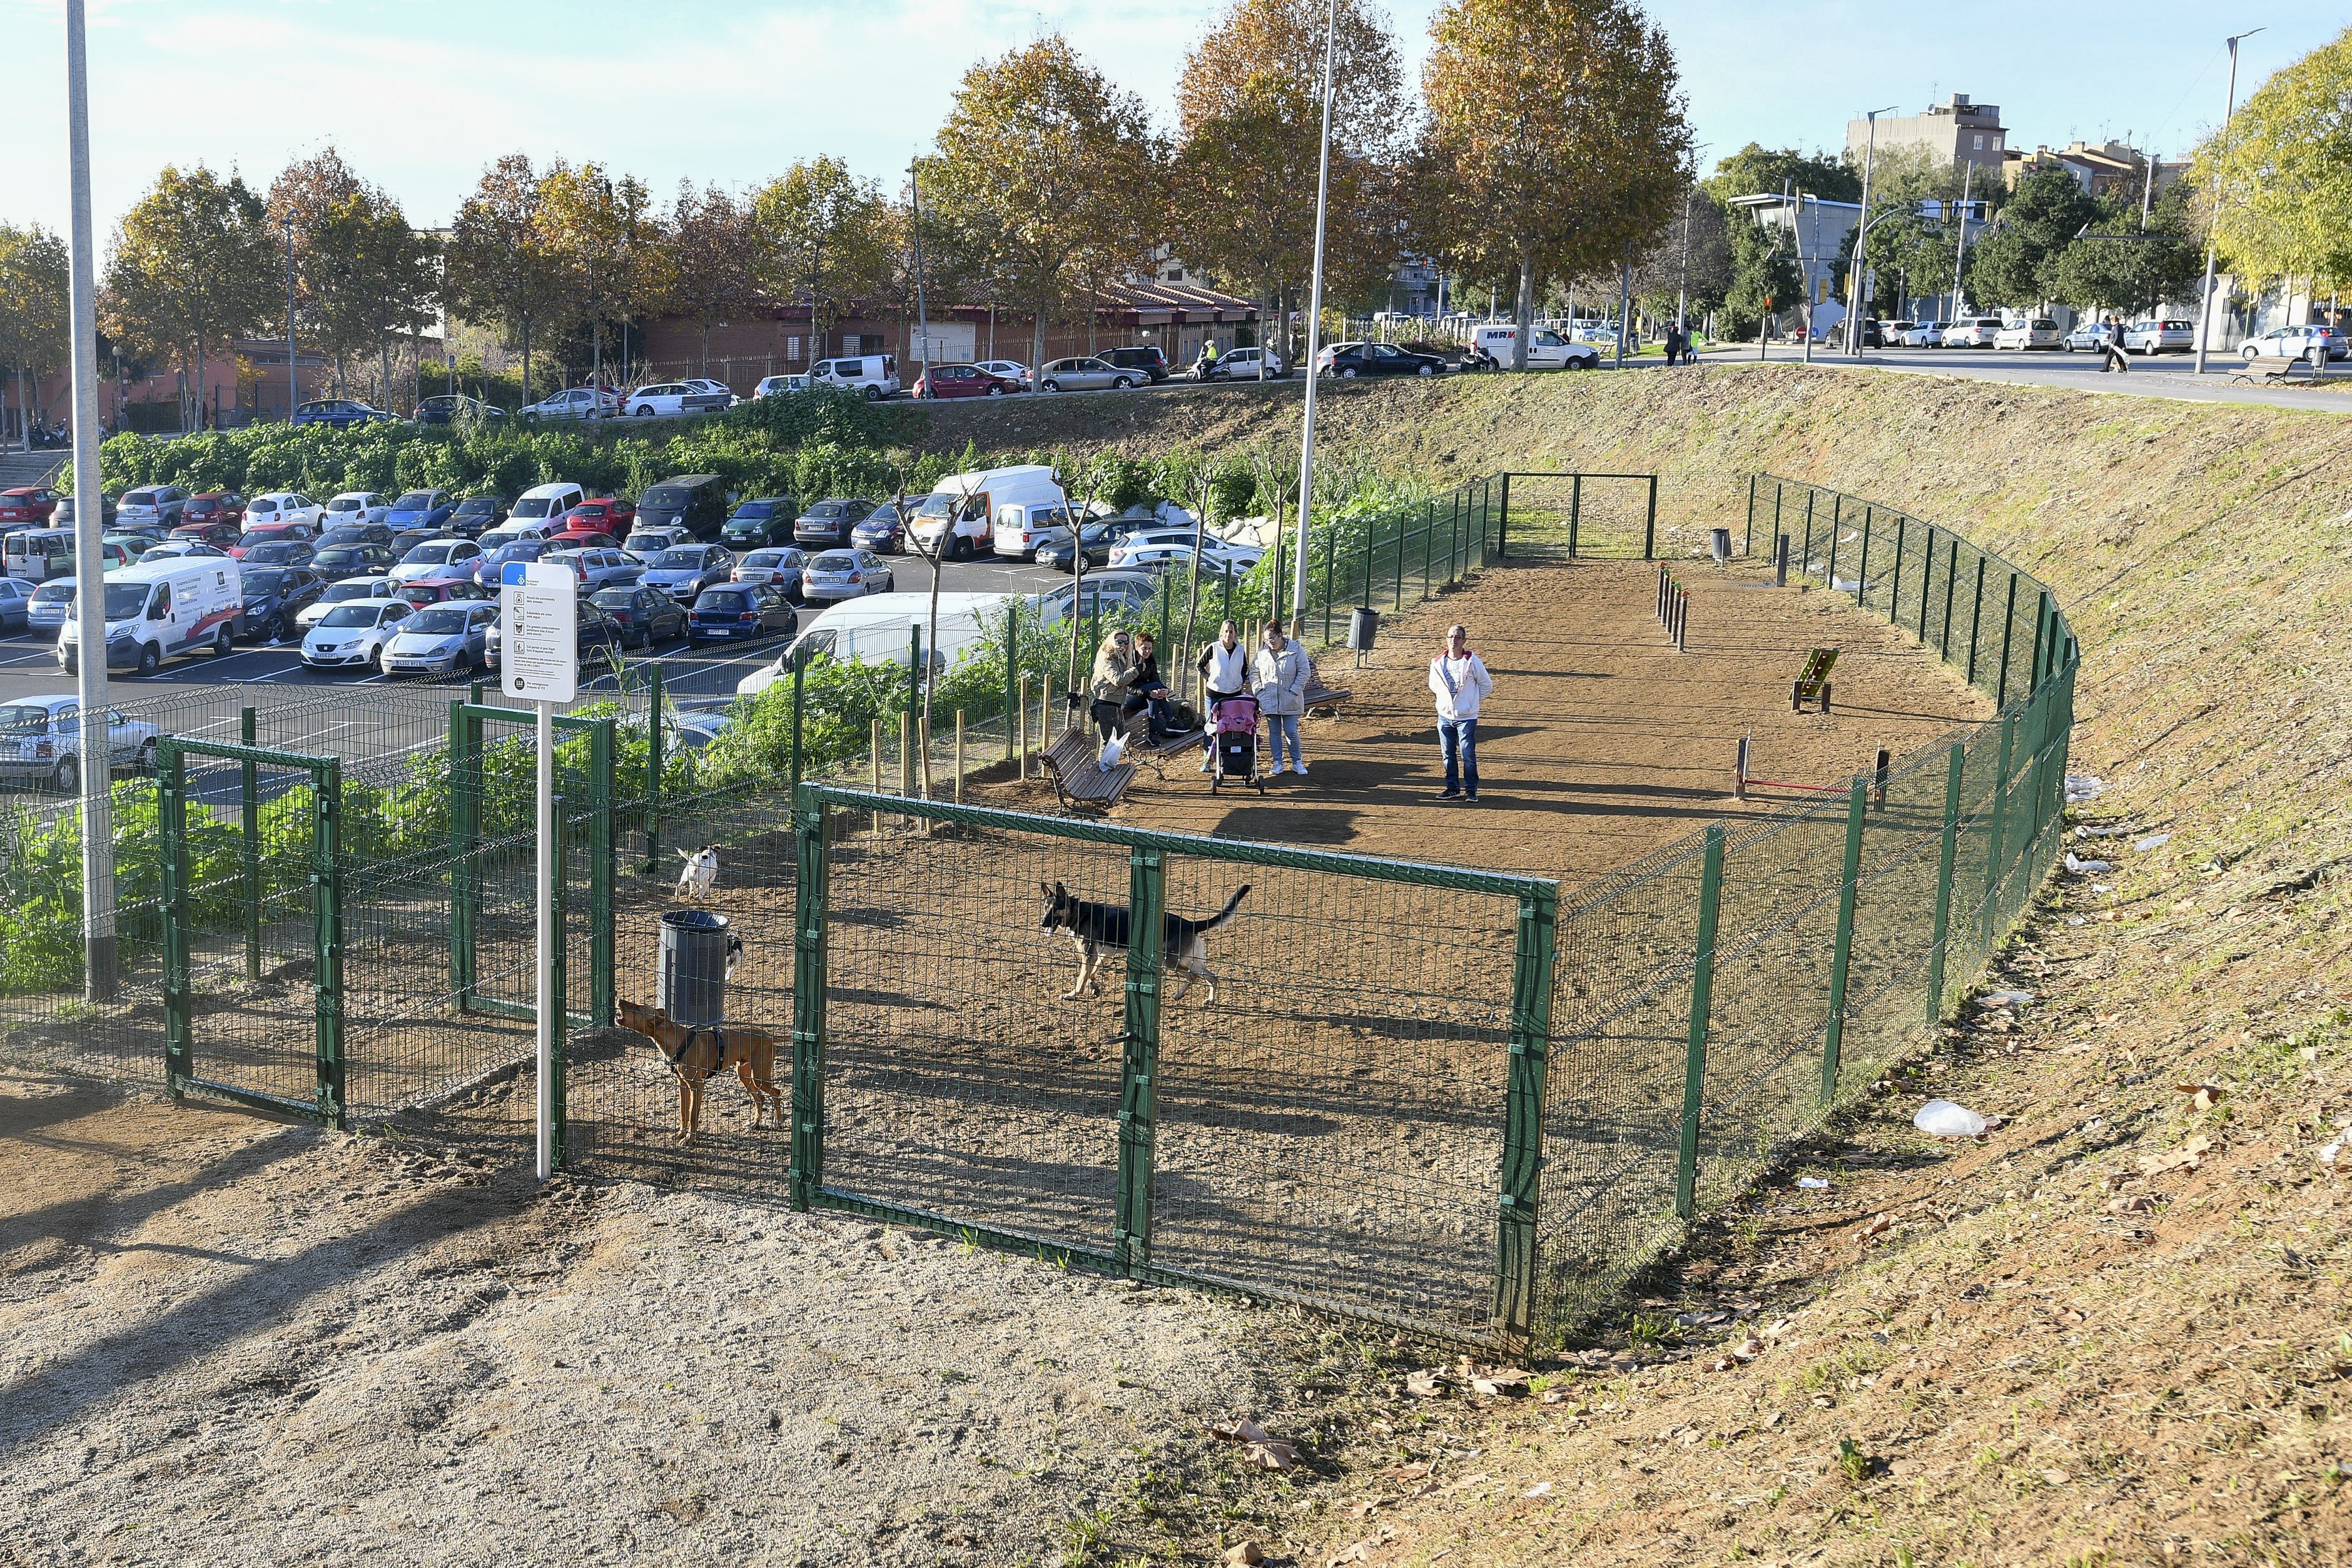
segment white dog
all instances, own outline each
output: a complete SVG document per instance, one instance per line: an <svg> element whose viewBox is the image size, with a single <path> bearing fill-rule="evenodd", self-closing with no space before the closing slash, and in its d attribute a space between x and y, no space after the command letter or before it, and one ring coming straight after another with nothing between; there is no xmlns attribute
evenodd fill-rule
<svg viewBox="0 0 2352 1568"><path fill-rule="evenodd" d="M684 864L676 885L677 895L683 900L698 903L708 896L715 884L719 865L715 845L706 845L691 852L682 850L677 852Z"/></svg>

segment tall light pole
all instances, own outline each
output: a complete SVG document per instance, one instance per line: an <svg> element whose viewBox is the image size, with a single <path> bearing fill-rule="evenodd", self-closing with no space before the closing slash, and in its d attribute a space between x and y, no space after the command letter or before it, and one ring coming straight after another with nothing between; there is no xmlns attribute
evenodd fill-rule
<svg viewBox="0 0 2352 1568"><path fill-rule="evenodd" d="M89 162L85 0L66 0L66 20L70 199L70 359L73 404L72 442L76 571L77 692L81 716L82 894L86 998L110 1001L116 992L114 865L110 806L111 742L109 727L105 606L101 547L104 503L99 465L99 382L96 345L94 246Z"/></svg>
<svg viewBox="0 0 2352 1568"><path fill-rule="evenodd" d="M1320 148L1312 268L1310 282L1297 531L1291 604L1291 632L1295 636L1304 633L1307 581L1308 534L1312 500L1313 444L1319 347L1319 314L1322 293L1330 148L1338 0L1329 0L1322 90Z"/></svg>
<svg viewBox="0 0 2352 1568"><path fill-rule="evenodd" d="M2210 336L2216 261L2215 236L2212 223L2209 221L2209 235L2200 298L2194 372L2200 375L2205 370ZM2229 127L2234 113L2234 87L2241 40L2266 29L2258 27L2226 38L2230 59L2224 121L2221 131L2221 150L2226 156ZM2215 193L2216 218L2223 193L2218 184Z"/></svg>
<svg viewBox="0 0 2352 1568"><path fill-rule="evenodd" d="M285 236L287 298L286 329L289 399L287 417L291 423L299 400L299 386L296 365L296 282L293 245L293 214L290 206L281 219Z"/></svg>
<svg viewBox="0 0 2352 1568"><path fill-rule="evenodd" d="M919 346L925 391L934 397L938 394L928 380L929 369L928 319L924 285L919 168L919 160L910 160L909 177L912 250L917 294ZM934 587L936 591L937 565L935 560ZM940 549L945 549L945 538L943 535Z"/></svg>
<svg viewBox="0 0 2352 1568"><path fill-rule="evenodd" d="M1868 125L1865 157L1865 172L1858 217L1845 322L1849 353L1858 359L1862 347L1861 320L1861 292L1867 271L1864 243L1866 236L1874 153L1874 122L1879 114L1892 113L1895 105L1865 112Z"/></svg>

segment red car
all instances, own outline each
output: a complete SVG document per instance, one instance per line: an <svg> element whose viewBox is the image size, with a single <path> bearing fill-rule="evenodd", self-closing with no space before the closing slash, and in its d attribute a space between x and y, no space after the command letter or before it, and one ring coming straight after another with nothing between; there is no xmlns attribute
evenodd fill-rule
<svg viewBox="0 0 2352 1568"><path fill-rule="evenodd" d="M242 559L250 548L271 541L295 541L309 543L316 541L316 532L308 524L297 522L258 524L240 534L233 544L226 547L229 556Z"/></svg>
<svg viewBox="0 0 2352 1568"><path fill-rule="evenodd" d="M46 526L56 510L59 493L45 486L21 486L0 492L0 527L32 527Z"/></svg>
<svg viewBox="0 0 2352 1568"><path fill-rule="evenodd" d="M174 527L170 537L180 539L191 540L225 549L236 545L244 531L239 522L225 519L197 519Z"/></svg>
<svg viewBox="0 0 2352 1568"><path fill-rule="evenodd" d="M549 549L620 549L619 540L609 533L595 528L593 523L575 522L550 538Z"/></svg>
<svg viewBox="0 0 2352 1568"><path fill-rule="evenodd" d="M175 534L193 525L214 524L225 527L230 538L221 538L205 536L205 541L226 545L241 530L247 498L237 493L215 491L193 495L185 501L181 517L182 528L175 528Z"/></svg>
<svg viewBox="0 0 2352 1568"><path fill-rule="evenodd" d="M616 539L625 536L636 515L636 509L633 502L613 497L601 497L585 500L576 505L566 513L563 519L566 532L585 531L610 536Z"/></svg>
<svg viewBox="0 0 2352 1568"><path fill-rule="evenodd" d="M911 395L918 399L931 398L946 399L1001 395L1024 391L1021 382L997 375L972 364L933 364L916 382Z"/></svg>

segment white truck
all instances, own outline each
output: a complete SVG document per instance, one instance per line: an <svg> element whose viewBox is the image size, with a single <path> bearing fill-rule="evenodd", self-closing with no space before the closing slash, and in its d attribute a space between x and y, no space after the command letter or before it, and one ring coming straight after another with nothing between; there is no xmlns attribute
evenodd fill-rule
<svg viewBox="0 0 2352 1568"><path fill-rule="evenodd" d="M1024 465L945 476L936 483L931 493L916 507L908 529L910 547L926 556L942 553L949 559L966 559L981 553L1000 553L994 526L1003 507L1024 507L1018 517L1025 523L1027 508L1065 507L1067 502L1048 465ZM1003 553L1034 553L1034 545L1017 546Z"/></svg>
<svg viewBox="0 0 2352 1568"><path fill-rule="evenodd" d="M796 650L845 662L909 664L914 643L911 632L919 629L929 644L931 598L929 592L896 592L859 598L828 607L804 626L783 653L738 681L737 695L754 696L782 680L788 683ZM926 660L935 675L947 670L962 653L1004 626L1006 609L1015 597L1003 592L942 592L939 595L937 640Z"/></svg>
<svg viewBox="0 0 2352 1568"><path fill-rule="evenodd" d="M1596 368L1601 359L1598 349L1588 343L1571 342L1550 328L1539 324L1530 327L1526 364L1528 370L1580 370ZM1513 323L1481 324L1474 329L1474 346L1492 357L1504 370L1514 369L1517 328Z"/></svg>
<svg viewBox="0 0 2352 1568"><path fill-rule="evenodd" d="M223 558L176 558L151 564L129 566L108 575L104 582L106 655L109 669L132 669L143 676L154 674L165 659L207 651L225 656L231 652L234 630L244 606L242 581L236 561ZM57 647L59 663L69 673L77 668L79 630L78 614L69 610Z"/></svg>

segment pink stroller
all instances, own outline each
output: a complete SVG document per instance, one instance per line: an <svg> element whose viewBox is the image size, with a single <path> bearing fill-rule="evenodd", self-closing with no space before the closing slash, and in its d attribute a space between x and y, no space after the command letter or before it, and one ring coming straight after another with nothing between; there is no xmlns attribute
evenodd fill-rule
<svg viewBox="0 0 2352 1568"><path fill-rule="evenodd" d="M1262 796L1266 787L1258 768L1257 731L1260 707L1255 696L1245 694L1219 699L1213 706L1211 717L1213 746L1212 790L1216 793L1224 780L1231 779L1254 784Z"/></svg>

